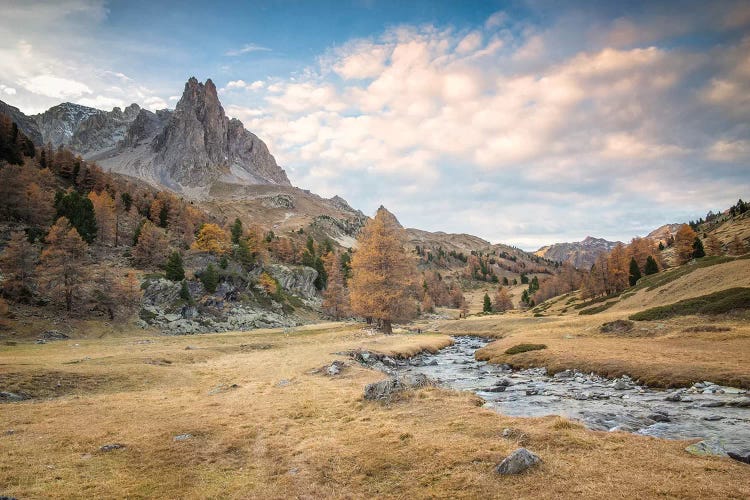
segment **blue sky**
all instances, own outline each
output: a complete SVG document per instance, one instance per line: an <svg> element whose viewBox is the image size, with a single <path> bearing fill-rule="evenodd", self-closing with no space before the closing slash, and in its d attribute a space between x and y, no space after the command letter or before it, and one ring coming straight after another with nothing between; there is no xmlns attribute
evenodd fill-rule
<svg viewBox="0 0 750 500"><path fill-rule="evenodd" d="M369 214L383 203L406 225L425 229L468 233L530 249L552 242L579 240L588 235L627 240L665 223L690 219L750 197L750 6L743 1L699 2L408 1L110 2L101 0L5 1L0 26L0 99L33 114L65 100L106 109L135 102L152 109L174 106L188 76L214 79L226 111L266 141L294 184L325 196L339 195Z"/></svg>

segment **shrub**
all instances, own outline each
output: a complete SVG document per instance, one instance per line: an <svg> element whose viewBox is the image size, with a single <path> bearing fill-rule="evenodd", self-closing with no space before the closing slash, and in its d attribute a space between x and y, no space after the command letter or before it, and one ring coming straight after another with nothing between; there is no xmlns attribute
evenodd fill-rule
<svg viewBox="0 0 750 500"><path fill-rule="evenodd" d="M548 347L543 344L522 343L514 346L506 350L504 354L512 355L516 354L530 351L546 349Z"/></svg>

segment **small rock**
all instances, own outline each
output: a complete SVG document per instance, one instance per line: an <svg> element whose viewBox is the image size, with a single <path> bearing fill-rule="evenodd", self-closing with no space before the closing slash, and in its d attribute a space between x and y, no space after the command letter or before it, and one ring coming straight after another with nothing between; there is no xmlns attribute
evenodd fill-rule
<svg viewBox="0 0 750 500"><path fill-rule="evenodd" d="M18 402L30 399L30 396L24 393L18 393L6 392L2 391L0 394L0 402Z"/></svg>
<svg viewBox="0 0 750 500"><path fill-rule="evenodd" d="M427 366L437 366L438 364L438 363L437 359L433 359L426 363Z"/></svg>
<svg viewBox="0 0 750 500"><path fill-rule="evenodd" d="M113 443L111 444L107 444L99 447L99 451L104 452L108 452L119 449L123 449L126 448L126 445L118 443Z"/></svg>
<svg viewBox="0 0 750 500"><path fill-rule="evenodd" d="M188 346L185 347L185 350L195 350L199 349L197 347L188 345Z"/></svg>
<svg viewBox="0 0 750 500"><path fill-rule="evenodd" d="M616 390L625 390L629 389L629 385L626 381L621 379L617 379L614 383L613 388Z"/></svg>
<svg viewBox="0 0 750 500"><path fill-rule="evenodd" d="M568 369L565 370L560 372L555 373L553 377L553 378L557 379L568 378L572 378L574 374L575 373Z"/></svg>
<svg viewBox="0 0 750 500"><path fill-rule="evenodd" d="M402 390L401 384L395 379L388 379L366 385L364 392L364 399L369 400L388 400L396 392Z"/></svg>
<svg viewBox="0 0 750 500"><path fill-rule="evenodd" d="M495 471L500 474L506 475L519 474L542 461L536 454L535 454L524 448L519 448L512 453L507 457L496 467Z"/></svg>
<svg viewBox="0 0 750 500"><path fill-rule="evenodd" d="M750 464L750 450L746 449L741 451L728 451L727 453L729 457L735 460L748 464Z"/></svg>
<svg viewBox="0 0 750 500"><path fill-rule="evenodd" d="M665 401L674 402L679 402L683 400L682 394L679 392L675 392L668 395L664 398Z"/></svg>
<svg viewBox="0 0 750 500"><path fill-rule="evenodd" d="M173 441L184 441L193 438L193 435L186 433L187 434L183 434L177 435L173 437Z"/></svg>
<svg viewBox="0 0 750 500"><path fill-rule="evenodd" d="M749 396L744 398L740 398L734 399L728 402L727 405L729 406L741 408L749 408L750 406L750 400Z"/></svg>
<svg viewBox="0 0 750 500"><path fill-rule="evenodd" d="M707 408L722 407L726 405L726 402L722 401L711 401L703 403L699 406Z"/></svg>
<svg viewBox="0 0 750 500"><path fill-rule="evenodd" d="M326 374L330 376L335 376L340 374L342 370L344 365L341 361L334 361L333 363L326 368Z"/></svg>
<svg viewBox="0 0 750 500"><path fill-rule="evenodd" d="M505 428L502 433L502 437L507 439L518 440L525 440L528 436L520 430L515 428Z"/></svg>
<svg viewBox="0 0 750 500"><path fill-rule="evenodd" d="M483 390L486 392L490 392L497 393L506 391L507 387L505 386L496 386Z"/></svg>
<svg viewBox="0 0 750 500"><path fill-rule="evenodd" d="M276 387L283 387L287 386L291 383L290 380L286 379L283 379L276 383Z"/></svg>
<svg viewBox="0 0 750 500"><path fill-rule="evenodd" d="M704 417L703 416L703 420L708 421L718 421L724 419L725 417L718 415L712 415Z"/></svg>
<svg viewBox="0 0 750 500"><path fill-rule="evenodd" d="M671 422L671 420L669 416L665 414L661 413L654 413L649 415L646 417L656 422Z"/></svg>

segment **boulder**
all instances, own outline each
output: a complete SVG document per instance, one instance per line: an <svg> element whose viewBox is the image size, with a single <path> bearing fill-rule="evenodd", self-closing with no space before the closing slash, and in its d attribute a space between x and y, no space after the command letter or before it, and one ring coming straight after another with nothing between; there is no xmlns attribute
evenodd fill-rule
<svg viewBox="0 0 750 500"><path fill-rule="evenodd" d="M519 474L536 465L541 462L541 459L535 454L524 448L519 448L512 453L501 462L495 469L498 474L509 475Z"/></svg>
<svg viewBox="0 0 750 500"><path fill-rule="evenodd" d="M713 440L703 440L696 443L692 444L685 448L685 451L694 455L701 456L721 456L726 457L728 455L724 447L720 442Z"/></svg>
<svg viewBox="0 0 750 500"><path fill-rule="evenodd" d="M317 278L318 274L316 270L305 266L290 266L276 264L268 266L267 271L278 281L283 290L309 300L316 298L318 293L314 283Z"/></svg>

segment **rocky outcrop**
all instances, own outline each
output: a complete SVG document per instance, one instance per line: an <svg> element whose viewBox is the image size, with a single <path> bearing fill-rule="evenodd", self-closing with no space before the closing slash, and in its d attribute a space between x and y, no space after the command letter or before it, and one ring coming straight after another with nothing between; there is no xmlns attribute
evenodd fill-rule
<svg viewBox="0 0 750 500"><path fill-rule="evenodd" d="M505 475L512 475L519 474L536 465L541 462L541 459L535 454L524 448L519 448L512 453L501 462L495 469L498 474Z"/></svg>
<svg viewBox="0 0 750 500"><path fill-rule="evenodd" d="M268 266L269 273L276 279L284 290L307 300L314 300L318 295L314 283L318 275L317 270L304 266L288 266L276 264Z"/></svg>
<svg viewBox="0 0 750 500"><path fill-rule="evenodd" d="M12 121L16 123L20 131L24 133L37 147L44 143L42 135L36 122L34 119L26 115L17 108L4 102L0 101L0 114L4 114L10 117Z"/></svg>

